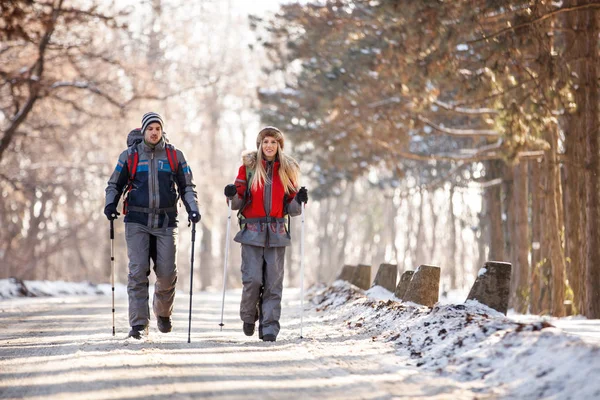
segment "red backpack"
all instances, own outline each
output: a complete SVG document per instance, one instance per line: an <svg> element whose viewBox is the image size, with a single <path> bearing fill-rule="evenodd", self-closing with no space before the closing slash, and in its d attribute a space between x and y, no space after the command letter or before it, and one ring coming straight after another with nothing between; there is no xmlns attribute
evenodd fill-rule
<svg viewBox="0 0 600 400"><path fill-rule="evenodd" d="M137 144L141 143L144 137L140 128L136 128L129 133L127 139L128 153L127 164L129 175L127 185L124 192L123 211L123 215L127 214L127 205L128 195L132 188L134 179L136 174L139 161L139 156L137 148ZM177 153L175 147L169 143L165 133L163 131L163 136L166 142L165 150L172 174L177 174L179 165L177 157Z"/></svg>

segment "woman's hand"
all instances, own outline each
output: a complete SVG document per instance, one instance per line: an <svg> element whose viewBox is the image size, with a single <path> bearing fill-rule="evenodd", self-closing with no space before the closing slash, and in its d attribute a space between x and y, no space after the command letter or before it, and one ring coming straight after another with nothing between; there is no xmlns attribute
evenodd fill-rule
<svg viewBox="0 0 600 400"><path fill-rule="evenodd" d="M231 199L232 198L237 194L237 190L235 185L233 184L229 184L225 186L224 191L225 196Z"/></svg>
<svg viewBox="0 0 600 400"><path fill-rule="evenodd" d="M305 187L301 187L296 194L295 198L296 200L299 204L306 203L307 203L308 199L308 192L306 188Z"/></svg>

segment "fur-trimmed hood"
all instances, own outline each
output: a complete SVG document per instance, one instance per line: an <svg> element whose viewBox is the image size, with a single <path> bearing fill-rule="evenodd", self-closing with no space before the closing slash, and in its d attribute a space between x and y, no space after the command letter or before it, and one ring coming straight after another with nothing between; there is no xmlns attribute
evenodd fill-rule
<svg viewBox="0 0 600 400"><path fill-rule="evenodd" d="M243 165L251 170L255 170L257 162L257 154L258 150L246 150L242 152L241 157ZM278 154L278 157L285 157L285 159L293 165L296 169L300 169L298 162L293 158L280 151Z"/></svg>
<svg viewBox="0 0 600 400"><path fill-rule="evenodd" d="M246 150L242 152L241 157L243 165L250 169L251 170L255 170L257 161L257 150Z"/></svg>

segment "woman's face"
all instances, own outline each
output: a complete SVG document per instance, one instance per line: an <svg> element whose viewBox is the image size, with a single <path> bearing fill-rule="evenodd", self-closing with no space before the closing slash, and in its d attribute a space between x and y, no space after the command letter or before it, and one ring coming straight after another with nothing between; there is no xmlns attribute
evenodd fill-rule
<svg viewBox="0 0 600 400"><path fill-rule="evenodd" d="M275 159L277 153L278 147L278 142L274 139L276 138L272 137L266 136L263 140L261 146L264 158L269 161L271 161Z"/></svg>

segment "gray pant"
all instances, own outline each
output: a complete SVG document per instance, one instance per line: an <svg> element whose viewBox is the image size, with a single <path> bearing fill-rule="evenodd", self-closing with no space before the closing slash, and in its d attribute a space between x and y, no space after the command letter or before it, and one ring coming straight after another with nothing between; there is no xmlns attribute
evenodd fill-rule
<svg viewBox="0 0 600 400"><path fill-rule="evenodd" d="M127 288L129 301L129 321L131 326L140 325L147 326L150 318L148 302L149 298L149 281L148 277L150 273L150 237L154 236L156 240L156 261L154 267L156 276L155 291L153 301L153 309L155 316L170 317L172 312L177 278L176 262L178 233L178 228L149 228L143 225L134 223L126 223L126 238L129 262L128 284Z"/></svg>
<svg viewBox="0 0 600 400"><path fill-rule="evenodd" d="M242 244L242 264L241 268L243 288L240 309L240 316L242 321L253 324L258 319L263 334L272 334L277 336L280 329L279 321L281 313L281 305L284 271L285 247L268 248Z"/></svg>

